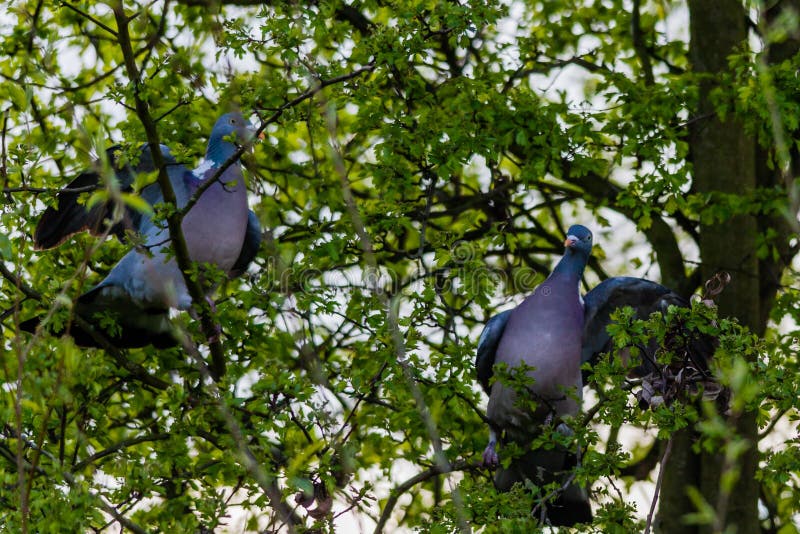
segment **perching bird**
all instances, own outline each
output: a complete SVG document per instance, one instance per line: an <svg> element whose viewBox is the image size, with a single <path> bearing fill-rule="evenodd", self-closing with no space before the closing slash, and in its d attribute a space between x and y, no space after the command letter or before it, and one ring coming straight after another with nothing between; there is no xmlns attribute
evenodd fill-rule
<svg viewBox="0 0 800 534"><path fill-rule="evenodd" d="M543 282L517 307L491 319L480 337L476 364L479 380L489 395L487 417L490 423L490 440L483 456L485 464L499 465L496 449L498 435L504 443L513 442L525 448L546 425L552 424L561 430L568 431L560 421L563 417L576 415L579 410L582 390L581 369L581 334L583 330L583 307L579 292L579 284L592 249L592 233L586 228L577 224L569 229L565 242L565 254L549 277ZM559 448L548 450L529 450L513 460L508 468L498 468L494 484L502 491L510 489L515 482L523 482L527 477L540 486L554 482L564 483L571 453ZM547 518L552 525L565 525L591 521L591 510L586 493L578 485L570 484L547 509ZM516 389L500 380L489 384L495 364L505 364L511 372L516 367L525 366L525 373L532 382L527 388L526 399L520 399ZM536 402L536 408L532 410L528 399Z"/></svg>
<svg viewBox="0 0 800 534"><path fill-rule="evenodd" d="M649 280L631 277L613 277L605 280L596 286L584 296L585 322L583 334L581 364L589 362L592 367L599 356L612 350L612 340L606 328L612 321L610 316L615 310L628 306L634 309L637 319L646 319L654 312L665 313L670 305L681 307L689 307L689 302L668 288ZM643 375L653 370L653 359L657 346L645 347L646 352L640 365L634 370L637 375ZM708 350L694 351L700 355ZM627 351L621 355L627 357Z"/></svg>
<svg viewBox="0 0 800 534"><path fill-rule="evenodd" d="M490 441L483 455L485 465L499 465L496 449L498 435L505 443L514 442L523 447L533 440L543 425L558 423L559 418L577 413L583 384L580 367L583 363L596 361L600 354L610 350L612 341L607 331L613 310L630 305L642 320L657 311L665 312L669 305L688 306L688 302L664 286L644 279L625 277L609 278L580 298L578 286L591 251L592 233L583 226L572 226L567 234L565 254L551 275L517 308L501 312L488 321L478 342L476 365L478 380L489 396L487 415L490 422ZM512 461L508 469L498 468L494 482L499 490L508 490L514 483L527 478L538 484L565 481L574 458L573 452L556 449L531 451ZM547 509L548 520L554 525L567 525L591 521L591 510L585 491L571 483ZM523 364L535 369L527 374L534 380L528 389L538 406L534 413L515 405L516 391L498 381L491 383L495 363L505 363L511 368ZM693 340L697 354L711 354L708 339ZM562 434L571 432L567 426L559 423L556 427ZM649 370L645 361L640 372Z"/></svg>
<svg viewBox="0 0 800 534"><path fill-rule="evenodd" d="M88 210L79 201L79 193L68 191L98 184L101 177L95 172L87 172L78 176L58 197L57 207L48 208L37 225L34 237L38 248L48 248L60 244L71 234L86 229L97 236L107 231L123 238L129 229L140 234L143 243L130 250L98 285L78 298L76 311L117 347L138 347L152 344L159 347L176 345L168 315L170 308L188 310L192 302L182 274L170 252L170 238L166 225L156 225L148 215L126 208L119 221L108 228L114 209L113 203L99 204ZM191 261L201 264L211 264L232 277L242 274L255 256L261 241L260 225L254 213L248 210L246 190L240 165L237 161L226 168L213 184L203 191L196 203L186 214L181 225ZM253 129L240 113L224 114L216 123L211 133L204 162L192 173L176 162L165 146L160 146L179 209L185 206L205 180L211 179L238 148L234 142L245 143L252 139ZM139 163L132 169L126 166L114 169L122 190L130 190L135 174L156 171L149 146L145 145L141 150ZM155 182L141 190L141 197L152 205L163 202L160 186ZM74 325L70 332L78 345L97 346L94 336ZM106 327L107 321L92 320L98 312L108 313L116 320L116 326ZM29 331L39 323L36 318L23 324ZM112 165L115 160L112 149L110 153ZM209 294L214 287L206 287Z"/></svg>

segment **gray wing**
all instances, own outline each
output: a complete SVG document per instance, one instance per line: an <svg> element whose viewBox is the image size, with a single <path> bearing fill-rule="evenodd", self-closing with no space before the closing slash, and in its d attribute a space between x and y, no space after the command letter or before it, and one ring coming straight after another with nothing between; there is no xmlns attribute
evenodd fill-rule
<svg viewBox="0 0 800 534"><path fill-rule="evenodd" d="M151 344L161 349L178 344L167 311L162 309L142 309L134 304L128 294L110 292L102 283L80 297L76 311L89 322L90 326L115 346L122 348L142 347ZM93 170L82 173L57 195L55 206L47 208L39 221L34 236L37 248L51 248L61 243L72 234L86 230L95 235L104 234L113 217L114 207L112 202L100 203L87 210L84 200L97 188L101 186L102 178L99 172ZM117 156L120 146L108 148L107 155L121 191L132 192L136 174L156 171L149 145L142 145L138 163L134 167L120 164ZM161 145L162 155L167 165L167 171L179 206L185 205L193 191L193 175L173 158L166 146ZM109 232L124 240L126 231L131 230L145 234L154 230L153 223L148 214L126 207L121 220L110 227ZM99 346L93 334L73 324L70 333L77 345L86 347ZM141 189L140 196L152 206L164 201L159 183L153 183ZM34 332L40 321L39 316L22 323L23 330ZM115 321L116 327L108 327L109 321L95 316L99 311Z"/></svg>
<svg viewBox="0 0 800 534"><path fill-rule="evenodd" d="M69 333L76 345L83 347L105 347L99 338L118 348L140 348L151 344L157 348L167 348L178 345L180 337L170 321L169 311L161 309L143 309L132 303L130 297L122 291L110 292L101 287L96 287L79 297L75 311L85 320L84 326L72 322L68 331L64 328L54 330L53 334L59 336ZM34 333L42 319L42 315L20 322L21 330Z"/></svg>
<svg viewBox="0 0 800 534"><path fill-rule="evenodd" d="M493 375L493 366L495 362L496 352L512 310L507 310L490 318L486 324L479 338L475 365L479 382L488 395L491 389L490 380Z"/></svg>
<svg viewBox="0 0 800 534"><path fill-rule="evenodd" d="M248 213L248 220L244 242L240 254L230 272L231 279L242 275L258 253L262 239L262 232L260 223L255 213L251 209Z"/></svg>
<svg viewBox="0 0 800 534"><path fill-rule="evenodd" d="M80 174L57 195L55 206L48 207L40 218L34 233L34 245L41 250L55 247L77 232L88 231L94 235L100 235L104 233L113 218L114 206L113 202L104 202L87 209L85 203L94 190L101 187L102 177L98 171L90 170ZM156 171L148 144L141 148L139 161L135 167L120 164L117 156L121 146L116 145L108 149L106 153L122 192L131 192L136 174ZM191 193L191 175L184 166L177 163L166 146L161 145L162 154L167 164L167 170L179 204L184 206ZM126 207L120 220L111 226L109 233L124 240L126 230L142 231L150 222L150 218L135 210ZM146 186L140 194L151 206L163 201L163 196L157 183Z"/></svg>
<svg viewBox="0 0 800 534"><path fill-rule="evenodd" d="M595 363L600 354L609 350L611 339L606 327L612 322L610 316L616 310L628 305L634 309L638 318L645 319L652 313L658 311L664 312L670 304L685 307L689 305L688 301L666 287L654 282L644 279L629 277L613 277L604 281L586 294L584 298L584 326L582 346L582 363Z"/></svg>
<svg viewBox="0 0 800 534"><path fill-rule="evenodd" d="M105 288L98 286L79 297L76 310L96 332L100 333L105 339L117 348L138 348L150 345L160 348L167 348L178 345L180 338L170 320L168 311L161 309L143 309L135 305L124 291L110 292ZM85 347L100 347L93 334L77 325L72 325L70 333L77 345Z"/></svg>
<svg viewBox="0 0 800 534"><path fill-rule="evenodd" d="M34 243L37 248L44 249L55 247L75 233L86 230L94 235L98 235L105 231L104 221L111 219L113 207L110 203L98 204L88 210L84 202L101 183L100 172L90 170L80 174L63 189L56 197L56 205L47 208L40 219L34 233ZM106 151L109 162L123 191L130 190L134 177L129 166L118 166L116 154L120 147L115 145ZM125 231L132 223L124 218L110 229L110 233L122 237Z"/></svg>

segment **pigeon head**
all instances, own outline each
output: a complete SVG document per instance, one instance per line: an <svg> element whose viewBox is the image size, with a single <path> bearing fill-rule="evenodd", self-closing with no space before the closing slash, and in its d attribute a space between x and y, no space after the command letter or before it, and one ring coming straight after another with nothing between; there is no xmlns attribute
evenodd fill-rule
<svg viewBox="0 0 800 534"><path fill-rule="evenodd" d="M580 278L589 259L592 247L592 234L589 229L581 225L574 225L569 228L564 244L565 246L565 253L554 270L552 275L560 276L565 275Z"/></svg>
<svg viewBox="0 0 800 534"><path fill-rule="evenodd" d="M218 119L210 135L206 158L210 160L215 164L220 165L233 155L239 145L245 144L251 141L254 137L255 129L252 124L248 121L238 112L231 112L223 115Z"/></svg>
<svg viewBox="0 0 800 534"><path fill-rule="evenodd" d="M591 254L592 244L592 234L589 229L581 225L574 225L569 228L564 244L566 249L565 254L579 254L587 257Z"/></svg>

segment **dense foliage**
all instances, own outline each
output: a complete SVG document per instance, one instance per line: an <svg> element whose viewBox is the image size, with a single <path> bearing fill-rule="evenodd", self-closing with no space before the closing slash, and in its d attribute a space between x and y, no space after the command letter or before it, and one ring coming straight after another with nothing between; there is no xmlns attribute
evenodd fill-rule
<svg viewBox="0 0 800 534"><path fill-rule="evenodd" d="M689 427L698 433L692 448L725 457L714 497L691 485L692 512L684 521L723 532L728 498L740 479L736 462L750 441L731 430L742 413L756 413L762 454L757 478L764 531L794 533L800 512L800 451L796 437L798 387L797 275L788 266L797 248L797 196L792 173L800 117L796 11L773 12L750 2L751 43L741 42L724 75L693 72L689 60L688 9L682 2L604 0L583 2L447 1L274 2L194 0L109 2L30 0L6 3L0 18L0 77L2 214L0 220L2 342L0 454L0 530L12 532L80 532L122 527L135 532L290 531L418 530L441 533L485 526L487 532L532 531L538 493L534 487L498 495L479 461L487 437L482 412L486 399L474 381L473 358L480 327L492 314L517 302L546 276L562 247L564 228L577 221L595 230L595 250L586 279L589 286L611 274L648 276L687 294L702 290L702 227L745 215L763 222L758 242L748 253L775 267L774 290L760 302L771 328L720 317L703 304L643 323L620 313L619 347L672 338L675 323L688 324L720 338L714 371L727 394L715 394L716 381L643 409L634 393L644 389L611 362L599 365L575 436L586 451L576 477L592 487L598 533L644 530L662 457L669 461L671 434ZM63 186L113 142L136 146L148 140L145 124L154 119L158 138L191 167L197 164L216 116L234 106L249 112L266 135L246 157L251 204L265 229L265 243L247 277L224 284L215 295L228 373L215 382L204 367L209 351L201 327L186 314L177 317L200 347L193 355L182 349L113 351L79 349L66 337L19 332L19 321L43 312L64 323L74 299L105 274L127 245L80 234L53 251L35 251L30 238L37 216ZM734 116L778 180L736 193L698 191L693 182L691 127ZM712 81L713 113L698 113L702 84ZM759 275L727 266L734 279ZM116 194L112 183L94 199Z"/></svg>

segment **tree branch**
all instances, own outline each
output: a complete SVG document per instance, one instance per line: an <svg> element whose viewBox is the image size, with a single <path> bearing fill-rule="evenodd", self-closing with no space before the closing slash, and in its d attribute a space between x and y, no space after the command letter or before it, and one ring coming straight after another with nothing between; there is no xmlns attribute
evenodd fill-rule
<svg viewBox="0 0 800 534"><path fill-rule="evenodd" d="M632 13L631 26L632 42L637 55L642 65L646 86L652 86L655 82L650 57L644 39L641 26L641 15L640 11L641 5L641 0L634 0Z"/></svg>
<svg viewBox="0 0 800 534"><path fill-rule="evenodd" d="M437 464L422 472L414 476L392 489L375 528L372 534L381 534L387 523L400 496L418 484L426 481L436 476L453 472L468 470L478 470L483 468L482 462L469 462L465 460L461 460L452 463L446 468Z"/></svg>
<svg viewBox="0 0 800 534"><path fill-rule="evenodd" d="M120 450L140 443L156 441L162 441L170 438L170 434L166 433L141 436L124 440L117 443L84 459L71 467L71 472L75 473L90 464L96 461L112 454Z"/></svg>
<svg viewBox="0 0 800 534"><path fill-rule="evenodd" d="M85 18L104 30L116 38L118 35L114 30L91 15L74 6L67 2L63 2L62 5L67 8L71 10Z"/></svg>
<svg viewBox="0 0 800 534"><path fill-rule="evenodd" d="M653 497L647 518L644 534L649 534L651 527L656 505L658 501L660 490L663 482L663 478L667 461L668 461L671 453L673 442L672 436L670 437L666 445L665 450L660 463L661 465L655 488Z"/></svg>
<svg viewBox="0 0 800 534"><path fill-rule="evenodd" d="M118 42L122 51L128 77L134 87L134 96L136 113L144 129L155 167L158 169L158 181L165 203L177 207L176 196L171 184L160 147L160 142L155 121L150 113L148 104L140 95L140 73L135 62L135 57L128 28L129 18L125 16L123 4L119 2L112 7L118 27ZM211 370L213 378L218 380L224 376L226 369L225 357L218 337L209 334L217 330L208 304L205 300L205 293L199 280L191 275L193 269L186 241L182 230L181 223L184 213L172 210L167 217L168 228L176 261L181 272L195 308L198 310L203 330L209 337L209 345L212 361Z"/></svg>

